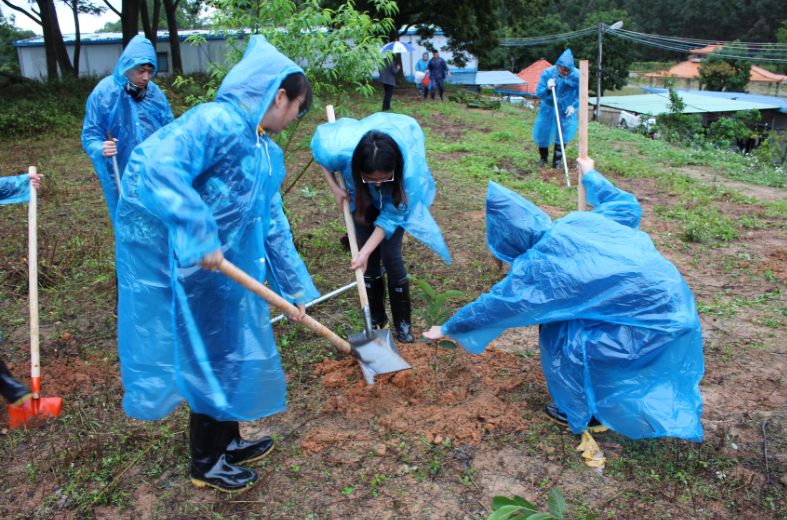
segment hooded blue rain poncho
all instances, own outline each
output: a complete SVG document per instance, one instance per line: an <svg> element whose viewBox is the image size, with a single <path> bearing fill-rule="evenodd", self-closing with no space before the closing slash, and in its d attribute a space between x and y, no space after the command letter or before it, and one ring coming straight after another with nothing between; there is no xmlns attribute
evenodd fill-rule
<svg viewBox="0 0 787 520"><path fill-rule="evenodd" d="M0 178L0 204L9 204L20 203L29 201L30 195L30 182L28 173L23 175L4 177Z"/></svg>
<svg viewBox="0 0 787 520"><path fill-rule="evenodd" d="M95 88L88 99L82 134L82 146L92 161L104 192L105 198L113 224L118 198L118 193L111 159L103 156L103 142L107 140L107 131L112 132L112 137L118 139L116 158L120 175L122 176L133 149L160 128L172 122L174 118L164 93L151 80L147 86L147 94L140 103L132 99L123 87L130 81L125 75L130 69L140 65L152 64L154 68L154 77L157 64L156 52L151 42L138 34L128 44L121 55L112 76L103 79Z"/></svg>
<svg viewBox="0 0 787 520"><path fill-rule="evenodd" d="M487 223L488 245L494 256L512 265L507 276L488 293L458 311L440 330L476 355L507 328L544 324L540 332L541 360L549 390L559 408L567 414L571 431L582 433L593 415L607 427L632 438L671 436L698 441L702 439L702 402L698 386L704 372L701 327L692 293L677 269L658 252L647 234L637 230L642 211L635 197L616 188L594 170L582 178L593 212L574 212L552 223L548 215L518 195L490 181L487 199Z"/></svg>
<svg viewBox="0 0 787 520"><path fill-rule="evenodd" d="M375 207L381 212L374 224L384 230L388 240L400 226L429 247L450 265L451 257L439 228L429 211L436 194L435 184L426 161L425 136L416 120L404 115L388 113L377 113L358 121L347 117L332 123L323 124L318 127L311 143L312 152L316 162L332 172L340 172L345 180L347 188L351 195L353 211L356 194L351 165L354 151L363 136L373 129L387 134L394 139L403 155L404 161L405 192L407 197L407 205L396 208L390 194L380 194L373 184L367 184Z"/></svg>
<svg viewBox="0 0 787 520"><path fill-rule="evenodd" d="M286 75L303 71L260 36L252 36L242 60L226 75L214 102L199 105L134 149L122 182L122 193L117 212L116 249L120 292L118 334L126 414L139 419L154 420L168 415L185 397L194 412L206 414L219 421L250 421L285 409L286 382L270 323L267 302L221 274L209 272L194 264L219 247L228 260L259 281L267 280L272 288L292 303L305 303L320 296L294 246L289 224L284 214L279 189L285 175L283 152L264 132L258 134L256 130Z"/></svg>
<svg viewBox="0 0 787 520"><path fill-rule="evenodd" d="M544 70L541 75L535 94L541 99L539 111L533 131L533 138L537 147L546 148L553 144L559 145L560 141L555 114L553 95L547 91L548 79L556 79L557 102L564 145L574 139L578 125L578 118L576 113L579 103L579 72L575 69L573 56L570 50L566 50L560 57L555 65ZM572 69L570 73L565 77L560 76L557 65ZM569 107L573 107L575 112L570 117L566 117L566 111Z"/></svg>

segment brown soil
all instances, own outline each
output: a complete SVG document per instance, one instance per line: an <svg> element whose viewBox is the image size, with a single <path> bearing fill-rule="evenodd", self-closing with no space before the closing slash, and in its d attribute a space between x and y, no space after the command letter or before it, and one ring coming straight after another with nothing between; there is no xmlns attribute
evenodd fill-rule
<svg viewBox="0 0 787 520"><path fill-rule="evenodd" d="M519 385L544 381L544 376L539 363L495 349L487 349L482 355L474 356L459 350L453 360L441 361L437 371L434 370L435 346L423 342L410 345L400 345L400 351L413 370L378 376L376 385L370 386L364 381L360 368L354 359L326 360L315 368L323 386L331 396L324 405L324 411L340 412L347 421L365 423L377 418L376 426L383 432L388 431L424 436L428 442L438 444L447 438L471 445L481 440L485 432L516 432L525 430L530 421L523 418L523 406L506 401L506 397ZM318 453L327 443L337 440L337 433L321 430L312 432L303 439L301 448L310 453ZM437 354L443 357L447 351L440 347Z"/></svg>

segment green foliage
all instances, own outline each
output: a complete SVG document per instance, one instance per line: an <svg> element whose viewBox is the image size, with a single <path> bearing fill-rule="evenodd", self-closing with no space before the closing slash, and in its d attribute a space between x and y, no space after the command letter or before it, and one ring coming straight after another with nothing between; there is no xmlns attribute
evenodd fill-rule
<svg viewBox="0 0 787 520"><path fill-rule="evenodd" d="M199 0L180 0L176 7L176 16L177 26L179 30L188 29L202 29L208 27L202 15L205 5ZM120 19L114 22L106 22L104 26L96 31L101 33L108 32L122 32L122 23ZM162 29L167 27L165 10L162 8L160 11L159 23L158 28ZM154 12L153 0L147 0L149 14ZM144 27L139 14L140 19L139 28Z"/></svg>
<svg viewBox="0 0 787 520"><path fill-rule="evenodd" d="M746 87L750 81L751 67L751 62L741 59L737 59L717 56L718 51L727 54L731 54L734 52L722 49L716 51L702 60L699 67L700 83L705 90L715 91L746 92Z"/></svg>
<svg viewBox="0 0 787 520"><path fill-rule="evenodd" d="M553 486L549 494L548 499L549 513L539 513L534 505L519 496L514 496L513 499L503 496L494 496L492 503L493 513L488 516L487 520L566 520L568 511L566 502L558 487ZM597 519L599 515L594 513L590 513L581 518L581 520L593 520Z"/></svg>
<svg viewBox="0 0 787 520"><path fill-rule="evenodd" d="M753 124L761 120L761 115L759 111L754 109L737 112L733 117L722 117L710 125L708 134L712 142L722 148L728 148L734 145L738 141L742 141L759 137Z"/></svg>
<svg viewBox="0 0 787 520"><path fill-rule="evenodd" d="M35 36L34 31L23 30L15 26L15 18L12 14L8 19L0 11L0 71L8 72L18 74L20 73L17 50L11 45L15 41L28 38Z"/></svg>
<svg viewBox="0 0 787 520"><path fill-rule="evenodd" d="M670 103L668 106L670 112L657 115L657 129L661 135L661 138L669 142L687 143L691 142L698 143L704 140L705 131L701 123L701 116L695 115L683 114L686 106L683 100L680 96L674 89L670 89L669 93Z"/></svg>
<svg viewBox="0 0 787 520"><path fill-rule="evenodd" d="M424 318L428 327L438 326L443 324L449 320L448 315L452 309L441 310L443 306L448 298L465 297L464 293L454 290L449 290L442 294L436 294L433 288L426 281L418 279L413 279L420 288L420 292L419 296L424 300L425 304L424 308L415 310L417 314ZM444 340L438 343L440 347L451 349L457 349L456 345L452 342Z"/></svg>
<svg viewBox="0 0 787 520"><path fill-rule="evenodd" d="M352 1L343 4L334 10L321 7L317 0L310 0L297 4L289 0L273 0L256 5L255 10L247 0L219 0L212 5L215 9L211 17L212 34L225 36L230 51L226 63L211 63L211 75L206 95L191 98L194 104L213 100L222 80L233 65L240 61L246 46L246 34L262 34L280 51L303 67L316 95L333 97L339 100L345 98L348 89L364 96L370 96L375 90L366 80L380 68L384 55L378 52L386 34L394 26L390 16L397 11L396 3L391 0L374 0L375 11L386 18L376 19L356 10ZM187 40L196 45L205 42L204 35L194 35Z"/></svg>
<svg viewBox="0 0 787 520"><path fill-rule="evenodd" d="M619 39L615 38L607 33L603 37L602 71L601 86L602 93L611 90L620 90L628 84L629 70L634 61L630 50L621 52L619 48L624 46ZM598 71L598 37L596 35L580 39L578 43L572 45L573 53L575 60L589 60L590 89L596 96L597 84L596 76ZM620 21L624 21L624 27L630 30L638 30L627 12L619 9L604 11L590 14L581 24L581 28L598 26L599 22L610 25Z"/></svg>

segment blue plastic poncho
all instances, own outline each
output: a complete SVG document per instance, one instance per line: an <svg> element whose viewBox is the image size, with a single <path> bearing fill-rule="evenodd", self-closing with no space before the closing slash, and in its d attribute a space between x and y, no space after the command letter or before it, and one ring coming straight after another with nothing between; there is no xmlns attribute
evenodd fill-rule
<svg viewBox="0 0 787 520"><path fill-rule="evenodd" d="M125 73L134 67L145 64L152 64L154 68L154 77L157 65L156 53L151 41L137 34L128 44L121 55L112 76L103 79L94 89L88 99L82 134L82 145L92 162L102 186L109 212L114 224L114 215L117 207L118 193L111 159L103 156L103 142L107 140L107 131L112 132L112 137L118 139L116 156L119 172L122 176L133 149L160 128L172 122L174 118L164 93L151 80L148 84L146 97L140 102L134 101L123 88L129 81Z"/></svg>
<svg viewBox="0 0 787 520"><path fill-rule="evenodd" d="M359 121L345 117L333 123L326 123L318 127L312 140L311 147L316 162L333 172L341 172L351 196L353 209L356 193L351 166L353 153L361 139L368 131L375 130L388 134L394 139L403 155L404 161L405 192L407 197L407 204L397 208L390 195L380 193L372 184L368 184L374 206L381 212L374 224L384 230L388 240L400 225L407 231L434 251L450 265L451 257L439 228L429 211L436 194L435 184L426 161L425 136L417 121L405 115L386 113L376 113Z"/></svg>
<svg viewBox="0 0 787 520"><path fill-rule="evenodd" d="M546 148L553 144L560 143L554 108L554 102L552 94L547 91L547 83L549 79L555 79L560 122L564 145L574 139L578 125L578 117L576 112L579 104L579 72L575 69L573 56L570 50L566 50L560 57L555 65L544 70L541 75L535 94L541 99L539 111L533 131L533 138L537 147ZM558 65L570 68L571 72L565 77L561 77L558 71ZM570 117L566 117L566 111L569 107L573 107L575 111Z"/></svg>
<svg viewBox="0 0 787 520"><path fill-rule="evenodd" d="M642 211L635 197L616 188L594 170L582 178L594 211L572 213L552 223L545 213L515 193L490 181L487 199L487 229L489 249L500 259L512 264L507 277L473 303L461 308L441 330L468 351L476 355L507 328L544 324L540 332L541 361L550 392L560 409L566 412L572 432L582 433L593 415L607 427L632 438L670 436L701 441L702 402L698 386L704 372L701 327L692 293L677 269L656 250L648 234L637 230Z"/></svg>
<svg viewBox="0 0 787 520"><path fill-rule="evenodd" d="M260 36L252 36L242 60L226 76L213 103L199 105L134 149L122 182L122 193L117 212L116 247L120 292L118 334L126 413L138 419L155 420L168 415L185 397L193 411L206 414L220 421L250 421L285 409L286 384L265 301L220 273L211 273L194 264L206 254L220 248L228 260L259 281L267 280L271 287L293 303L305 303L320 296L294 247L289 224L283 211L279 189L285 175L283 151L266 135L255 132L286 75L303 71Z"/></svg>
<svg viewBox="0 0 787 520"><path fill-rule="evenodd" d="M30 183L28 174L21 174L23 175L4 177L0 178L0 204L9 204L20 203L29 201L30 195Z"/></svg>

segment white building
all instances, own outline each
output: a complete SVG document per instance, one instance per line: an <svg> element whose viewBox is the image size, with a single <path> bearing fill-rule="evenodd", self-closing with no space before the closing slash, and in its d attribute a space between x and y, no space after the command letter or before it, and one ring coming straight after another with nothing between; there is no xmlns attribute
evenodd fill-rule
<svg viewBox="0 0 787 520"><path fill-rule="evenodd" d="M180 30L179 35L182 62L185 74L207 71L210 63L218 63L226 67L227 45L223 37L211 34L209 30ZM87 33L81 35L79 75L94 75L102 77L112 73L123 50L122 33ZM47 79L46 57L43 36L38 36L12 43L17 50L22 75L32 79ZM413 29L399 39L413 46L417 50L401 55L404 73L408 80L412 82L415 71L415 63L426 49L415 42L418 38ZM168 31L159 31L156 43L158 74L167 76L172 70L172 65ZM63 34L64 39L69 56L72 60L75 47L75 34ZM431 40L433 46L439 50L447 44L447 38L439 30ZM471 56L465 68L461 69L449 66L450 70L459 70L473 72L478 70L478 59ZM194 34L202 34L207 42L196 47L183 40ZM440 55L447 61L452 59L453 53L446 51L440 51Z"/></svg>

